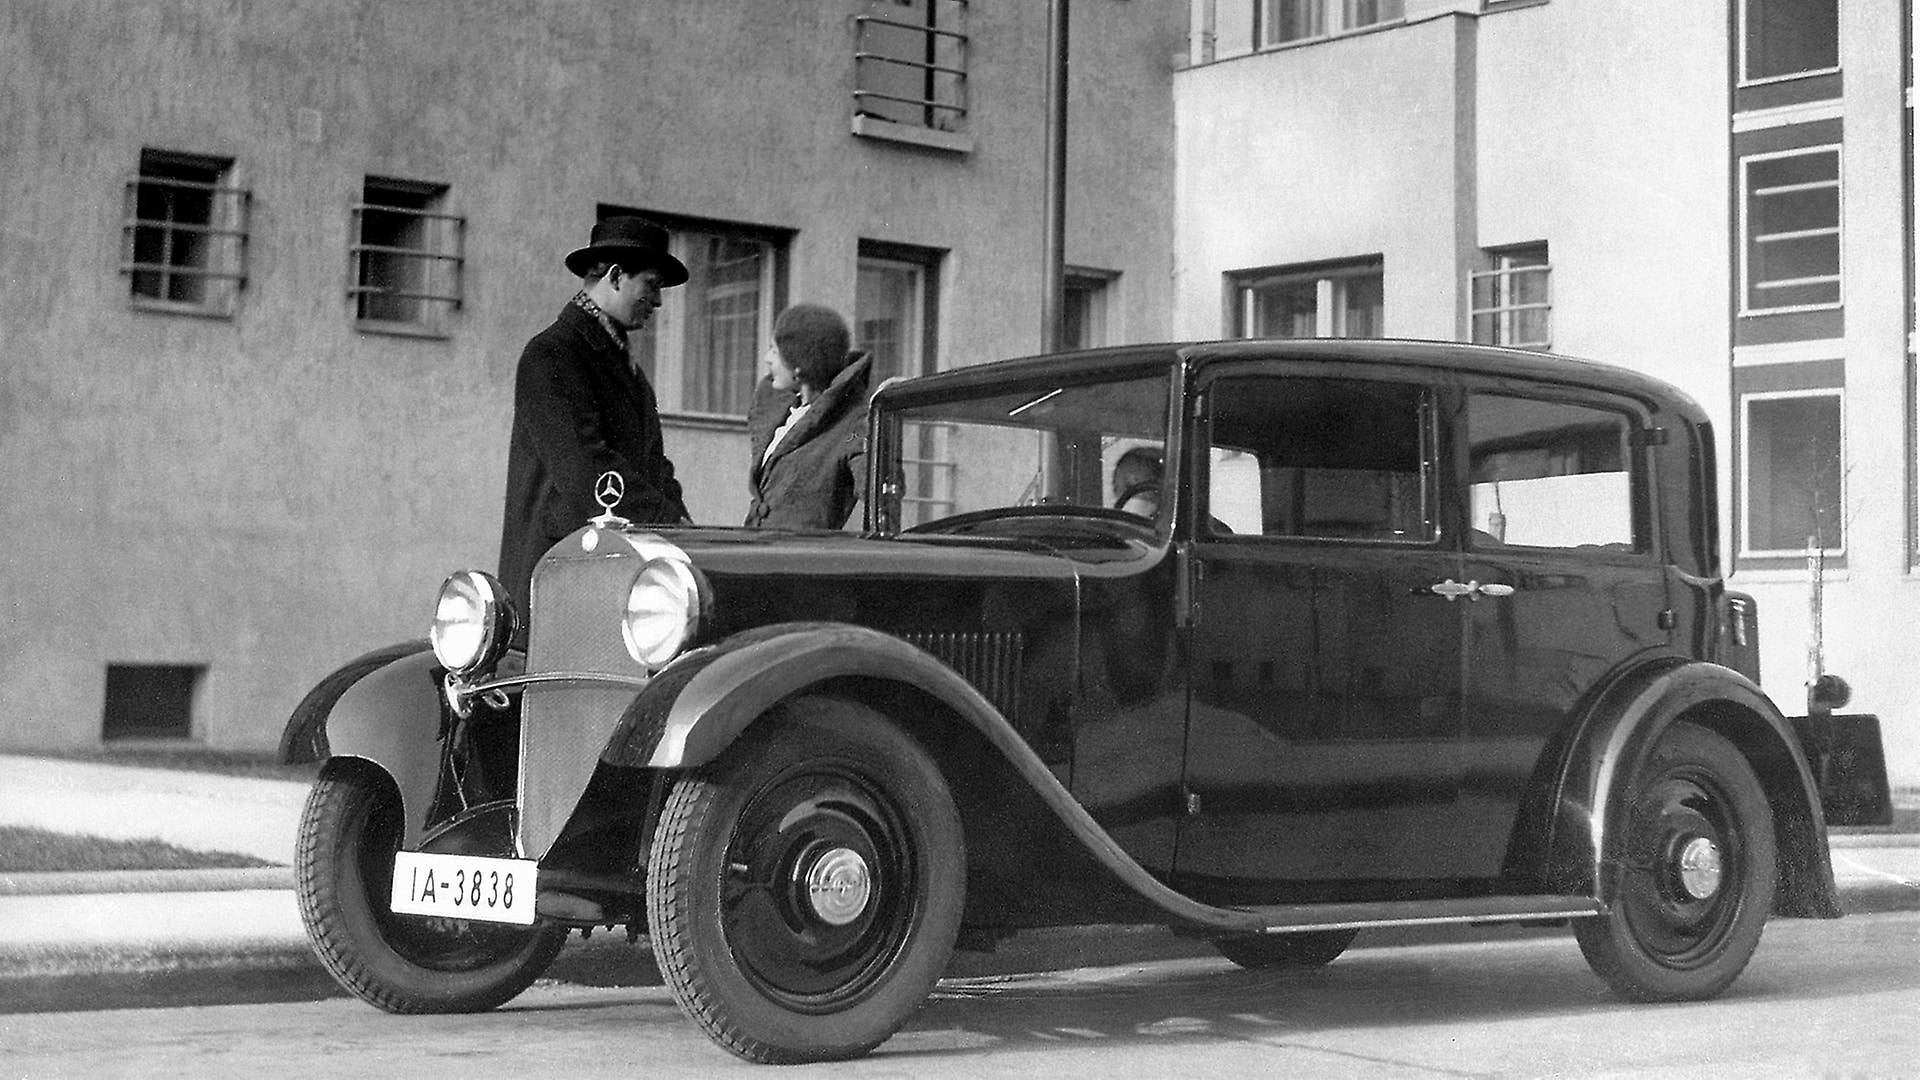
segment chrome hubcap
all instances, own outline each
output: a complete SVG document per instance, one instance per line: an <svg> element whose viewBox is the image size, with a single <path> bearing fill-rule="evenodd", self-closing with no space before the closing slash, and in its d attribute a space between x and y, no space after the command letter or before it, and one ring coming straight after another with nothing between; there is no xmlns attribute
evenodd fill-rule
<svg viewBox="0 0 1920 1080"><path fill-rule="evenodd" d="M867 907L872 895L872 882L867 862L855 851L842 847L827 852L814 862L806 876L807 895L814 912L825 924L843 926L857 920Z"/></svg>
<svg viewBox="0 0 1920 1080"><path fill-rule="evenodd" d="M1679 879L1687 894L1695 900L1704 900L1717 894L1721 887L1724 870L1721 850L1712 840L1704 837L1695 837L1686 842L1679 854L1678 863Z"/></svg>

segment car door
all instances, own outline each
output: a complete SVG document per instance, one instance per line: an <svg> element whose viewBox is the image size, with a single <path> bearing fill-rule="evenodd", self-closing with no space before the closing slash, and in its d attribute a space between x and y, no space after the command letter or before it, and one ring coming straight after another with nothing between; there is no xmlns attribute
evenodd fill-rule
<svg viewBox="0 0 1920 1080"><path fill-rule="evenodd" d="M1477 589L1463 609L1467 616L1464 724L1467 768L1462 800L1464 872L1487 877L1501 873L1525 794L1546 790L1554 762L1546 755L1602 680L1639 655L1669 648L1673 622L1664 573L1655 555L1644 417L1635 404L1591 393L1489 383L1469 388L1462 400L1464 437L1459 443L1467 477L1464 575Z"/></svg>
<svg viewBox="0 0 1920 1080"><path fill-rule="evenodd" d="M1276 881L1397 880L1446 876L1451 861L1460 773L1462 604L1445 595L1459 580L1459 554L1441 528L1437 389L1417 374L1370 373L1364 377L1292 364L1221 367L1203 383L1192 459L1197 472L1190 547L1191 613L1186 798L1175 863L1189 888L1226 898L1241 890L1270 896Z"/></svg>

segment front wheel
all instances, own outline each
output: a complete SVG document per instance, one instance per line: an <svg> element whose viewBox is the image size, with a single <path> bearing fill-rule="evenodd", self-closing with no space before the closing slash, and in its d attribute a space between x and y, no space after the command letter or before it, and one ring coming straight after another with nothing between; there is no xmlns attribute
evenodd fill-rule
<svg viewBox="0 0 1920 1080"><path fill-rule="evenodd" d="M1684 721L1666 732L1628 788L1624 832L1615 848L1613 900L1604 916L1574 920L1575 937L1591 967L1624 999L1645 1002L1696 1000L1716 996L1740 974L1755 950L1772 907L1776 876L1776 850L1771 812L1762 787L1743 754L1723 736Z"/></svg>
<svg viewBox="0 0 1920 1080"><path fill-rule="evenodd" d="M323 964L344 988L386 1011L398 1013L472 1012L493 1008L516 996L544 971L565 943L564 927L524 927L396 914L388 909L394 859L402 837L401 799L384 772L360 762L336 759L324 768L303 809L295 854L295 889L310 941Z"/></svg>
<svg viewBox="0 0 1920 1080"><path fill-rule="evenodd" d="M782 1063L844 1059L864 1054L893 1034L925 997L948 963L961 918L966 877L963 834L950 792L936 764L917 742L884 717L852 701L810 696L788 702L758 722L715 763L676 782L649 852L648 911L656 961L682 1010L722 1046L748 1061Z"/></svg>

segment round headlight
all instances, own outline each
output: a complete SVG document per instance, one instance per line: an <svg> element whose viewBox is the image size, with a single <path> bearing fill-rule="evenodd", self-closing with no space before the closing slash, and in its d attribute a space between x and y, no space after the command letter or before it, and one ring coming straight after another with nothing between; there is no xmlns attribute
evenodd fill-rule
<svg viewBox="0 0 1920 1080"><path fill-rule="evenodd" d="M623 638L630 655L638 662L650 668L665 666L697 633L700 607L699 583L690 565L676 558L653 558L644 565L633 580L627 596L622 624Z"/></svg>
<svg viewBox="0 0 1920 1080"><path fill-rule="evenodd" d="M450 671L464 675L498 660L510 642L513 632L513 610L500 583L486 572L466 570L451 575L442 586L429 636L436 659Z"/></svg>

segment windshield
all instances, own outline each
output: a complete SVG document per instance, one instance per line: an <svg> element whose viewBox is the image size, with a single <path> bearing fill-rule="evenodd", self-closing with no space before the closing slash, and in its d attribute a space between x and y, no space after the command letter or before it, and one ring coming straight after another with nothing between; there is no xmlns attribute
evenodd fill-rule
<svg viewBox="0 0 1920 1080"><path fill-rule="evenodd" d="M889 416L890 460L885 463L882 518L895 528L916 528L960 515L985 515L1021 507L1059 507L1063 512L1122 511L1146 522L1156 522L1165 497L1161 455L1167 430L1168 375L1160 373L1088 383L1040 386L900 409Z"/></svg>

